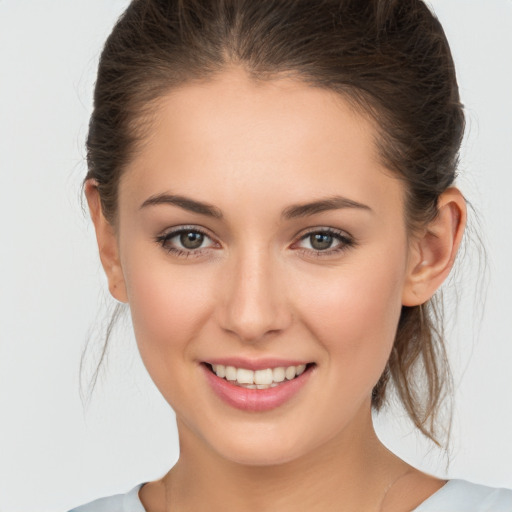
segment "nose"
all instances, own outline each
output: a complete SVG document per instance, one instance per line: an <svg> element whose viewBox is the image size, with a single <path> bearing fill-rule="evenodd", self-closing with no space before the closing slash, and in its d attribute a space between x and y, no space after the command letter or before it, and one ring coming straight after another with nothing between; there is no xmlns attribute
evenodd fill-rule
<svg viewBox="0 0 512 512"><path fill-rule="evenodd" d="M221 287L222 300L219 307L219 319L222 329L235 335L243 341L253 342L265 339L271 334L275 334L284 331L290 324L293 316L286 297L283 275L279 270L278 262L274 261L265 251L248 251L250 254L239 255L226 269Z"/></svg>

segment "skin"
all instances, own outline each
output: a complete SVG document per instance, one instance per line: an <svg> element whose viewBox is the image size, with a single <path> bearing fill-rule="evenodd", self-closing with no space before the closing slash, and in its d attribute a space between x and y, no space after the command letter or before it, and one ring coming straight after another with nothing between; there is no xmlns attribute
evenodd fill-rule
<svg viewBox="0 0 512 512"><path fill-rule="evenodd" d="M464 197L453 187L441 195L437 220L412 235L406 231L404 212L404 185L381 164L375 148L376 127L338 95L288 78L261 83L252 82L240 69L229 69L207 83L185 85L159 100L150 134L120 180L118 221L112 227L102 215L95 182L88 182L86 192L96 229L101 258L113 297L130 305L137 342L144 364L159 390L176 412L180 441L180 460L163 479L144 485L139 495L147 511L274 511L346 511L411 510L445 483L415 470L387 450L376 437L371 420L371 392L385 366L391 350L402 305L417 305L428 300L450 272L466 219ZM228 356L290 358L316 363L307 384L284 405L266 412L244 412L222 402L207 385L200 362ZM339 195L365 207L330 208L300 216L282 215L294 206L329 199ZM182 196L215 207L216 217L174 204L142 204L162 194ZM186 250L168 233L182 226L207 234L199 251ZM336 231L331 248L315 252L309 234ZM383 501L386 488L401 476Z"/></svg>

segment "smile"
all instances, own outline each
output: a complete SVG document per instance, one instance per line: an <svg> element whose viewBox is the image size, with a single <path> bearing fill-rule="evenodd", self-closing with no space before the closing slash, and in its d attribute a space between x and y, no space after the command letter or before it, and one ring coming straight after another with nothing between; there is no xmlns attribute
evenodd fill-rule
<svg viewBox="0 0 512 512"><path fill-rule="evenodd" d="M210 366L213 372L219 377L233 383L238 386L244 387L248 389L266 389L277 386L281 383L292 380L301 375L306 369L306 364L302 364L297 366L293 366L259 369L261 370L252 370L244 368L237 368L233 366L228 366L218 364Z"/></svg>
<svg viewBox="0 0 512 512"><path fill-rule="evenodd" d="M249 412L264 412L282 406L293 399L307 383L316 372L316 363L277 366L267 363L266 367L261 364L258 369L243 368L247 365L236 366L227 364L212 363L202 363L203 373L212 391L226 404L237 409Z"/></svg>

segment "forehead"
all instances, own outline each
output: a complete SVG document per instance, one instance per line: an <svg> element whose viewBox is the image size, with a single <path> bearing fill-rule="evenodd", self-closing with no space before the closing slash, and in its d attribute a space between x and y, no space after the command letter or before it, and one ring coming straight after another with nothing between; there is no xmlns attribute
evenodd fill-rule
<svg viewBox="0 0 512 512"><path fill-rule="evenodd" d="M241 193L254 195L256 203L264 197L276 196L294 202L311 200L311 196L344 195L356 201L367 202L370 197L377 208L386 206L389 200L401 202L401 184L379 161L375 142L377 133L371 121L353 108L347 100L332 91L310 86L301 81L288 78L256 82L239 70L230 70L207 82L188 84L172 91L158 101L153 122L141 149L125 173L121 182L121 193L126 196L149 196L167 191L190 194L190 190L207 202L219 201L231 204Z"/></svg>

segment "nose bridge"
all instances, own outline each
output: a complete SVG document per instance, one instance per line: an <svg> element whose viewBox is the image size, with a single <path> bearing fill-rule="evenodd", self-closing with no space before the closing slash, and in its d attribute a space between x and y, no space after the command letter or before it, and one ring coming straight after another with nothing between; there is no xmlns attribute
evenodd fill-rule
<svg viewBox="0 0 512 512"><path fill-rule="evenodd" d="M247 341L257 341L269 333L284 330L290 319L283 288L278 277L278 262L276 257L266 248L255 249L246 247L239 250L233 255L227 269L224 286L225 299L221 316L222 328L234 333L240 338Z"/></svg>

